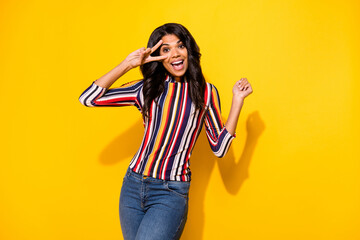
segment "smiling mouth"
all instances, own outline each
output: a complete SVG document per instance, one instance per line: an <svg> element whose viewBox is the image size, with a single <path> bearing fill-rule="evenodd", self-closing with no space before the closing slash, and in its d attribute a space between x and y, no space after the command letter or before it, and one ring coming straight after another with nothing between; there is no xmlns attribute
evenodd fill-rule
<svg viewBox="0 0 360 240"><path fill-rule="evenodd" d="M181 60L171 63L172 67L176 70L182 70L184 67L184 63L183 65L184 61L185 60Z"/></svg>

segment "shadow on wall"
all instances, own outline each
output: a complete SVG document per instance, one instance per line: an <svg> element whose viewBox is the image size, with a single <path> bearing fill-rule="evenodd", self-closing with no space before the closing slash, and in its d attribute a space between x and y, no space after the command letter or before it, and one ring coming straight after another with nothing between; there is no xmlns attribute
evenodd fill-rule
<svg viewBox="0 0 360 240"><path fill-rule="evenodd" d="M191 163L190 167L192 172L192 178L190 190L190 197L188 219L181 240L203 239L204 221L204 205L206 190L209 184L210 176L216 161L218 161L221 175L225 186L228 192L233 195L237 194L243 183L248 177L248 171L251 159L258 140L265 128L264 123L257 110L248 116L246 123L246 127L247 135L245 144L240 158L237 162L234 155L235 150L231 148L225 157L219 160L211 151L205 132L206 131L202 131L196 143L191 159ZM144 128L141 119L131 127L112 141L100 154L100 162L105 165L110 165L133 156L136 152L141 143Z"/></svg>
<svg viewBox="0 0 360 240"><path fill-rule="evenodd" d="M204 222L205 222L204 206L206 191L210 179L210 175L216 162L218 162L220 171L223 181L225 187L230 194L236 195L240 189L243 183L249 176L248 171L251 159L259 137L265 129L264 123L257 110L248 116L246 123L246 141L240 159L236 161L234 154L235 151L241 151L232 147L231 147L225 157L219 159L211 151L206 135L205 131L202 131L197 142L191 157L191 162L192 180L191 184L188 220L184 231L181 240L203 239Z"/></svg>
<svg viewBox="0 0 360 240"><path fill-rule="evenodd" d="M144 128L143 123L140 117L139 120L135 122L135 124L130 127L124 132L120 135L115 138L101 153L99 159L100 163L107 165L111 165L125 159L132 158L137 151L141 143L144 132Z"/></svg>

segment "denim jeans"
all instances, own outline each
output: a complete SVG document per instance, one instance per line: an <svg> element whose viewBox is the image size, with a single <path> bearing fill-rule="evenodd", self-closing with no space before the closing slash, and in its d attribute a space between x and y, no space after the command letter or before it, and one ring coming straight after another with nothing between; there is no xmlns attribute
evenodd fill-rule
<svg viewBox="0 0 360 240"><path fill-rule="evenodd" d="M187 219L188 205L188 193L191 182L167 181L150 177L145 177L142 175L134 172L129 168L124 178L120 197L119 212L122 232L125 240L168 240L179 239L183 230Z"/></svg>

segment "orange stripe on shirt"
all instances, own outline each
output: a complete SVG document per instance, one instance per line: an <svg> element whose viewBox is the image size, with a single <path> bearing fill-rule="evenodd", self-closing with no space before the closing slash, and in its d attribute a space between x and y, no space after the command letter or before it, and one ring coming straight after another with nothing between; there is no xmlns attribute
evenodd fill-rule
<svg viewBox="0 0 360 240"><path fill-rule="evenodd" d="M168 94L166 97L165 102L163 106L163 112L161 118L161 124L158 133L162 136L157 138L152 151L149 156L149 160L147 162L144 173L147 175L151 174L150 170L155 160L155 154L159 149L162 146L159 146L163 138L166 131L165 129L164 129L167 124L169 116L171 104L170 105L170 100L172 99L174 92L174 84L169 84ZM155 171L153 175L157 175Z"/></svg>

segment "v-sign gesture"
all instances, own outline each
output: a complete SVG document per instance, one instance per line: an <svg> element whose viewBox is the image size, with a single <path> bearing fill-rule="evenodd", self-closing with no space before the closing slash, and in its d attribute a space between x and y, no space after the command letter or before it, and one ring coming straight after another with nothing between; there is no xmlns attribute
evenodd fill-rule
<svg viewBox="0 0 360 240"><path fill-rule="evenodd" d="M162 40L160 40L154 47L145 49L144 47L137 50L131 53L126 57L125 61L127 61L130 67L133 68L137 67L146 63L154 61L160 61L168 57L166 56L155 56L157 57L150 56L155 50L161 46L162 42Z"/></svg>
<svg viewBox="0 0 360 240"><path fill-rule="evenodd" d="M154 47L145 49L144 47L137 50L129 54L122 62L109 72L100 78L95 81L96 84L101 87L105 88L109 88L114 82L128 71L133 68L137 67L146 63L154 61L161 61L168 57L166 56L156 56L154 57L149 55L152 53L161 46L162 42L162 40L160 40Z"/></svg>

